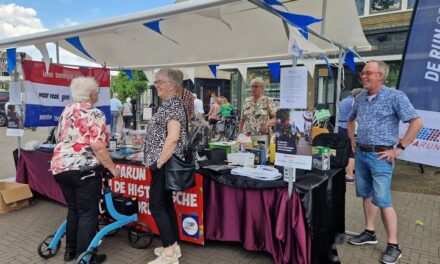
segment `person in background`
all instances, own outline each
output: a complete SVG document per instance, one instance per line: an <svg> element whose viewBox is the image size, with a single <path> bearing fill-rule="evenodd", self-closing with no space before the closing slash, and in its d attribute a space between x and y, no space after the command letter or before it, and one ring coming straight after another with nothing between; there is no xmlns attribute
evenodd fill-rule
<svg viewBox="0 0 440 264"><path fill-rule="evenodd" d="M232 109L232 105L231 105L226 97L222 96L221 99L222 103L220 107L219 114L223 120L225 118L230 116L231 114Z"/></svg>
<svg viewBox="0 0 440 264"><path fill-rule="evenodd" d="M163 167L173 154L184 160L184 151L187 144L187 118L184 104L178 95L178 90L181 85L181 78L178 70L170 69L162 69L156 73L156 79L154 83L159 97L162 101L157 111L152 118L148 126L143 147L145 166L149 167L152 175L149 193L150 201L150 210L154 220L158 228L162 242L162 247L154 248L154 254L158 256L155 260L148 262L148 264L179 264L178 258L182 256L180 248L178 244L179 236L177 217L173 201L173 191L166 190L165 186L166 172Z"/></svg>
<svg viewBox="0 0 440 264"><path fill-rule="evenodd" d="M202 100L197 98L197 94L195 93L193 93L194 103L194 112L196 117L203 116L204 116L203 102Z"/></svg>
<svg viewBox="0 0 440 264"><path fill-rule="evenodd" d="M133 108L131 102L131 98L127 96L126 101L123 105L122 114L123 116L124 128L127 130L131 128L131 124L133 117Z"/></svg>
<svg viewBox="0 0 440 264"><path fill-rule="evenodd" d="M219 105L220 98L216 97L214 100L213 104L211 104L210 109L207 115L209 124L215 127L215 126L220 119L221 119L219 114L220 110L220 103Z"/></svg>
<svg viewBox="0 0 440 264"><path fill-rule="evenodd" d="M352 237L348 242L354 245L378 244L375 231L375 220L379 207L381 213L382 221L385 227L388 241L386 249L380 261L387 264L397 263L402 254L397 239L397 216L392 204L391 192L390 188L392 175L395 164L395 160L416 137L419 131L423 126L423 121L418 115L408 98L402 91L389 88L384 85L389 72L389 67L385 62L373 60L366 64L360 74L364 89L356 98L348 120L348 135L352 144L352 150L355 154L356 185L356 195L363 198L363 205L365 217L365 229L360 235ZM403 137L399 139L399 121L410 124ZM355 121L358 122L357 136L355 139Z"/></svg>
<svg viewBox="0 0 440 264"><path fill-rule="evenodd" d="M116 133L118 120L120 112L121 112L122 108L123 107L121 102L118 98L118 94L117 93L113 93L113 97L110 101L111 119L111 132L112 134Z"/></svg>
<svg viewBox="0 0 440 264"><path fill-rule="evenodd" d="M256 78L251 81L251 86L252 96L246 99L244 104L242 110L239 129L239 133L249 133L252 135L265 135L269 133L269 129L275 125L276 119L276 113L277 109L274 103L272 98L264 96L264 91L265 85L264 81L260 78Z"/></svg>
<svg viewBox="0 0 440 264"><path fill-rule="evenodd" d="M81 168L93 167L100 164L109 170L115 177L119 177L120 173L113 162L107 150L106 145L109 139L106 130L106 121L104 113L93 106L98 100L99 88L97 82L91 77L79 77L72 80L71 85L71 90L73 102L68 104L60 116L56 134L56 145L50 167L56 181L59 185L67 203L68 208L66 234L66 247L64 257L64 261L70 261L86 251L95 234L98 223L98 207L102 180L91 171L81 172ZM101 263L106 259L106 255L97 255L92 263Z"/></svg>
<svg viewBox="0 0 440 264"><path fill-rule="evenodd" d="M216 102L217 97L217 93L215 92L211 92L210 102L210 106Z"/></svg>
<svg viewBox="0 0 440 264"><path fill-rule="evenodd" d="M343 99L339 104L339 113L338 130L338 134L344 135L348 137L347 126L348 118L352 110L354 99L362 90L362 88L356 88L352 90L350 95ZM355 164L354 159L354 152L350 156L349 163L345 169L346 175L345 175L347 183L354 183L354 168Z"/></svg>
<svg viewBox="0 0 440 264"><path fill-rule="evenodd" d="M185 106L188 114L189 119L191 119L194 113L194 102L192 93L187 89L186 90L183 86L183 82L184 76L182 71L178 70L175 70L178 72L179 76L179 82L180 84L177 91L178 94L181 98L184 103Z"/></svg>

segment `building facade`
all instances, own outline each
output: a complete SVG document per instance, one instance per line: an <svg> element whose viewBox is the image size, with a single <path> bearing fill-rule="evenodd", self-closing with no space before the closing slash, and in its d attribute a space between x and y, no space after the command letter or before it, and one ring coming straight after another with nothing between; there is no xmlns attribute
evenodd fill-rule
<svg viewBox="0 0 440 264"><path fill-rule="evenodd" d="M356 4L361 23L366 37L373 49L367 52L361 52L360 55L367 61L373 59L382 60L386 62L390 65L390 74L386 84L392 87L396 86L398 78L407 35L411 20L412 12L416 0L353 0ZM328 108L334 117L336 110L336 85L337 67L332 68L334 78L332 78L327 66L322 63L315 66L315 70L314 79L309 79L308 92L308 108ZM238 98L238 102L243 102L244 98L250 95L249 81L255 77L260 77L265 80L267 87L265 91L266 95L274 97L276 102L279 102L279 83L273 81L272 77L269 70L266 66L262 65L259 67L252 67L248 68L247 77L247 81L243 82L240 74L236 72L231 75L231 98ZM356 73L352 73L349 68L344 67L343 83L341 93L341 99L345 98L350 92L354 88L362 87L358 74L363 67L364 63L358 62L356 65ZM282 67L290 67L289 62L282 63ZM329 58L336 62L338 59L334 56Z"/></svg>

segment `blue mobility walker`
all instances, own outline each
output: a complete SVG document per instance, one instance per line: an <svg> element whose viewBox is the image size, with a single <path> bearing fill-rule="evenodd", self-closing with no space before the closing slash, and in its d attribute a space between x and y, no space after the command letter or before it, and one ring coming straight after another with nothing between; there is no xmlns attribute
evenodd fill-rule
<svg viewBox="0 0 440 264"><path fill-rule="evenodd" d="M131 200L127 203L120 203L122 196L112 194L109 184L109 179L113 178L113 175L107 170L102 167L94 168L95 173L103 179L103 192L104 200L102 204L100 204L100 208L104 207L106 210L101 211L101 219L106 219L107 225L100 229L91 242L87 250L80 255L76 260L76 264L83 264L90 263L93 258L97 255L97 251L102 239L106 236L114 234L122 228L124 227L128 227L128 238L130 243L134 248L143 249L148 247L153 242L153 233L150 227L144 224L137 222L138 218L137 211L137 200L125 199L125 201ZM61 239L65 236L67 221L64 221L55 233L46 237L39 245L37 250L40 257L47 259L56 255L60 248L61 244ZM124 211L131 211L129 215L119 213L115 208L114 200L119 210ZM130 209L124 210L124 206L129 205Z"/></svg>

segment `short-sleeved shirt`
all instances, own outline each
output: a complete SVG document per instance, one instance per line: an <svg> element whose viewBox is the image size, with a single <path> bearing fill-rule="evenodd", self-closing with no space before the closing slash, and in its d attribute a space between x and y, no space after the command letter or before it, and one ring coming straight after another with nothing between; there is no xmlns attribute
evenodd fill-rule
<svg viewBox="0 0 440 264"><path fill-rule="evenodd" d="M179 158L184 159L184 151L187 144L187 139L186 126L187 122L185 108L183 101L177 96L175 96L168 100L163 100L157 111L151 119L147 128L145 140L143 145L144 159L144 164L148 167L158 160L163 149L164 143L167 136L167 125L170 120L177 120L180 124L180 130L179 135L180 135L175 152L174 152Z"/></svg>
<svg viewBox="0 0 440 264"><path fill-rule="evenodd" d="M370 146L390 146L395 145L398 141L398 135L399 121L407 122L418 117L418 115L404 92L384 86L383 85L379 92L369 101L367 91L363 91L356 97L349 120L356 119L358 123L357 134L357 143Z"/></svg>
<svg viewBox="0 0 440 264"><path fill-rule="evenodd" d="M181 94L181 98L188 113L189 118L191 118L194 112L194 99L192 93L187 89L183 88L183 94Z"/></svg>
<svg viewBox="0 0 440 264"><path fill-rule="evenodd" d="M123 116L131 116L133 115L132 108L132 104L130 103L124 103L123 106L123 111L122 109Z"/></svg>
<svg viewBox="0 0 440 264"><path fill-rule="evenodd" d="M112 98L111 100L110 98L110 107L111 111L116 112L114 111L119 112L122 108L122 104L120 100L116 98Z"/></svg>
<svg viewBox="0 0 440 264"><path fill-rule="evenodd" d="M222 104L219 111L221 117L226 117L231 115L231 113L232 109L233 109L231 104L229 103L227 104Z"/></svg>
<svg viewBox="0 0 440 264"><path fill-rule="evenodd" d="M340 102L339 107L339 127L346 128L347 128L347 122L349 118L350 114L352 110L353 104L353 97L350 95L349 95Z"/></svg>
<svg viewBox="0 0 440 264"><path fill-rule="evenodd" d="M260 126L270 120L270 115L275 115L277 110L272 98L266 96L262 96L256 101L254 101L253 97L246 98L243 108L241 117L244 121L244 133L251 133L251 135L259 135Z"/></svg>
<svg viewBox="0 0 440 264"><path fill-rule="evenodd" d="M91 153L90 146L92 142L101 142L105 144L108 142L108 134L106 130L106 121L104 113L100 110L94 107L89 103L69 103L62 113L59 120L56 137L58 142L55 148L51 163L51 170L53 174L57 174L71 170L79 170L81 166L93 166L99 163L95 156Z"/></svg>
<svg viewBox="0 0 440 264"><path fill-rule="evenodd" d="M219 111L220 111L220 107L217 103L213 103L210 107L210 113L208 117L209 120L220 120Z"/></svg>

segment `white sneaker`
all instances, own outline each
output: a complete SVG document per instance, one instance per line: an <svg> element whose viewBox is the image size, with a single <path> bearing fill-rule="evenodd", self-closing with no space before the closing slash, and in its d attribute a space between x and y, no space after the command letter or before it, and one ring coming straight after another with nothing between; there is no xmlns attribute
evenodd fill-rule
<svg viewBox="0 0 440 264"><path fill-rule="evenodd" d="M173 254L175 255L172 257L168 257L164 255L162 255L158 256L155 260L149 262L146 264L179 264L179 262L177 254Z"/></svg>
<svg viewBox="0 0 440 264"><path fill-rule="evenodd" d="M162 247L158 247L154 249L154 254L157 256L161 256L163 252L164 248ZM175 252L178 258L182 257L181 250L180 246L178 244L175 249Z"/></svg>

